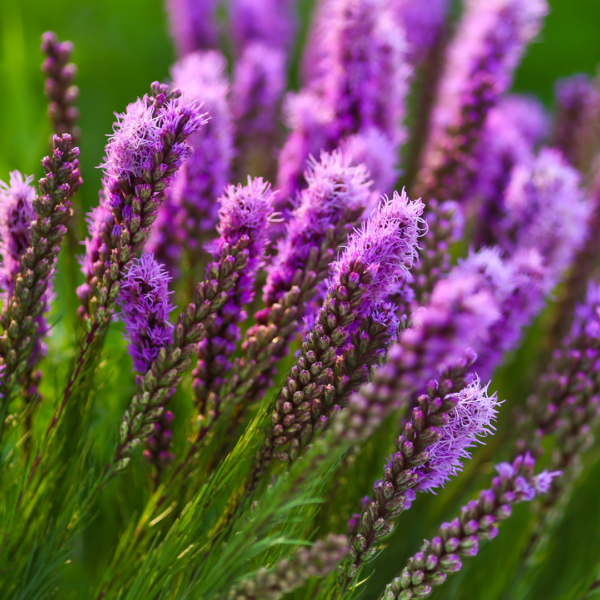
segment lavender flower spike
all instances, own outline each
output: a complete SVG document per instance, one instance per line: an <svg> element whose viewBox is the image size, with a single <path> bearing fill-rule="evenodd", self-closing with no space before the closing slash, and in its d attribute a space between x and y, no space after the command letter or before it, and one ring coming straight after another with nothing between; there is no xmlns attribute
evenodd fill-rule
<svg viewBox="0 0 600 600"><path fill-rule="evenodd" d="M309 579L313 577L324 577L331 573L347 553L347 537L330 534L326 539L317 541L311 548L299 548L290 559L284 559L275 564L271 570L260 569L250 578L244 579L234 586L224 595L223 600L257 600L262 599L277 600L286 594L302 586Z"/></svg>
<svg viewBox="0 0 600 600"><path fill-rule="evenodd" d="M20 172L15 171L10 174L9 184L0 181L0 255L2 259L0 270L0 287L3 292L3 307L8 307L13 297L16 279L21 272L21 260L31 245L31 224L37 217L33 204L37 199L35 188L31 184L33 176L24 177ZM34 320L37 327L34 346L27 362L27 367L21 378L25 402L29 404L40 399L37 387L41 378L41 372L34 373L34 368L46 351L43 339L50 329L44 315L53 296L52 283L51 278L41 300L41 309ZM29 420L31 416L28 412L25 417L25 428L29 430Z"/></svg>
<svg viewBox="0 0 600 600"><path fill-rule="evenodd" d="M140 375L145 375L161 349L171 343L172 339L173 326L169 324L168 319L173 306L169 300L170 293L168 287L170 278L159 263L149 254L143 254L140 259L134 259L125 276L117 302L121 309L120 315L125 327L125 336L129 343L128 349L133 361L134 369ZM154 424L155 430L148 442L148 447L143 454L156 468L156 478L158 481L163 466L172 461L174 457L170 450L172 435L170 430L173 414L169 410Z"/></svg>
<svg viewBox="0 0 600 600"><path fill-rule="evenodd" d="M270 194L268 187L259 179L244 187L232 188L224 201L227 210L223 211L221 226L222 238L215 244L220 253L207 270L207 279L197 284L192 302L181 313L173 329L173 343L162 347L145 375L138 378L138 389L125 414L119 432L119 444L110 472L116 472L126 467L134 449L151 436L155 429L154 424L162 418L166 411L165 403L181 380L183 372L188 368L192 356L218 316L228 315L226 308L233 298L251 299L249 285L260 258L250 254L249 249L253 243L250 237L252 227L258 226L266 219L264 202Z"/></svg>
<svg viewBox="0 0 600 600"><path fill-rule="evenodd" d="M171 37L176 47L179 58L198 50L207 49L216 47L218 40L218 32L216 24L216 11L220 0L165 0L168 13Z"/></svg>
<svg viewBox="0 0 600 600"><path fill-rule="evenodd" d="M561 473L544 471L534 476L535 462L528 453L516 458L513 463L500 463L496 468L498 476L493 479L491 488L480 493L479 500L470 502L461 509L460 516L449 523L445 523L440 527L439 536L429 541L425 541L420 551L411 558L400 576L393 580L386 588L380 600L408 600L414 598L427 598L432 592L434 587L444 583L448 574L458 572L462 567L461 556L475 556L478 552L480 540L493 539L498 533L497 524L511 515L513 505L520 502L533 500L536 496L546 493L549 489L553 479Z"/></svg>
<svg viewBox="0 0 600 600"><path fill-rule="evenodd" d="M166 96L166 86L153 86L156 95L141 99L129 105L126 112L119 116L112 135L107 145L105 161L102 165L105 173L100 207L94 211L90 227L91 239L86 240L86 253L83 268L87 281L78 291L88 328L94 329L107 322L113 312L121 278L127 265L144 246L159 206L164 200L164 190L190 153L190 148L185 143L186 138L199 129L205 121L196 104L183 104L178 92Z"/></svg>
<svg viewBox="0 0 600 600"><path fill-rule="evenodd" d="M273 213L273 194L269 185L259 178L254 180L248 179L247 186L230 186L221 199L220 218L218 229L220 236L209 247L217 262L228 247L234 247L243 240L247 240L245 251L247 263L245 270L239 274L235 287L226 305L216 313L214 321L207 332L207 336L199 345L197 350L198 364L194 373L193 390L200 413L204 413L202 421L203 430L210 426L220 415L221 398L217 394L231 367L230 360L240 336L239 325L246 317L244 307L253 300L256 275L263 262L267 241L267 225ZM212 264L207 271L207 277L211 274Z"/></svg>
<svg viewBox="0 0 600 600"><path fill-rule="evenodd" d="M21 256L19 273L15 273L11 297L7 299L2 316L3 334L0 338L0 356L5 367L0 386L3 408L8 406L13 386L30 368L30 360L39 341L41 322L38 318L45 309L57 257L66 229L66 223L72 212L70 199L81 183L78 167L79 148L73 148L70 135L64 134L53 138L53 152L51 157L46 157L41 161L47 176L39 180L40 196L31 200L37 217L30 224L28 234L31 241Z"/></svg>
<svg viewBox="0 0 600 600"><path fill-rule="evenodd" d="M165 264L171 274L175 277L182 254L186 254L186 263L193 269L197 265L201 246L213 233L218 220L218 199L229 182L233 155L233 130L231 113L228 101L229 86L226 71L226 61L223 55L217 51L194 52L179 61L171 70L174 87L182 90L185 103L202 103L202 109L208 112L210 118L201 129L190 136L187 141L193 151L176 175L170 188L167 202L159 209L158 218L147 245L147 251L154 253L157 259Z"/></svg>
<svg viewBox="0 0 600 600"><path fill-rule="evenodd" d="M536 35L547 9L546 0L491 0L484 2L469 0L458 32L449 50L447 63L438 94L439 101L432 114L432 123L421 169L418 175L416 192L426 198L445 198L462 201L468 189L475 167L474 155L489 111L510 86L512 75L528 42Z"/></svg>
<svg viewBox="0 0 600 600"><path fill-rule="evenodd" d="M70 42L59 42L54 32L47 32L42 35L41 51L47 56L42 66L42 70L47 77L45 84L45 93L49 100L48 112L55 134L69 133L76 144L81 132L77 124L79 114L74 104L78 97L79 91L72 83L77 70L75 65L69 62L74 45Z"/></svg>
<svg viewBox="0 0 600 600"><path fill-rule="evenodd" d="M411 202L403 191L402 195L395 193L391 200L384 199L372 217L350 237L347 247L332 268L333 273L325 302L318 315L316 324L303 343L298 360L292 368L276 405L263 447L259 452L256 466L252 474L252 487L266 466L274 458L285 461L296 458L311 440L314 432L326 428L331 414L340 407L334 405L335 395L333 368L338 354L343 355L351 332L360 324L361 319L371 314L393 293L405 285L408 272L415 258L423 204L419 201Z"/></svg>
<svg viewBox="0 0 600 600"><path fill-rule="evenodd" d="M125 336L129 343L128 349L133 361L134 370L141 374L145 374L161 348L171 342L172 328L167 321L173 306L169 299L169 276L151 254L144 254L141 258L133 260L124 277L117 303L120 308L120 315L125 327Z"/></svg>
<svg viewBox="0 0 600 600"><path fill-rule="evenodd" d="M286 236L280 241L277 255L270 267L263 296L266 307L255 314L257 324L249 329L242 346L243 354L220 393L228 405L235 408L238 421L245 408L261 395L269 383L269 379L278 360L287 353L290 339L298 330L309 303L315 296L328 273L337 248L345 242L352 227L357 225L372 195L368 174L363 167L352 167L341 152L322 154L319 162L314 161L306 173L308 188L303 191L288 223Z"/></svg>

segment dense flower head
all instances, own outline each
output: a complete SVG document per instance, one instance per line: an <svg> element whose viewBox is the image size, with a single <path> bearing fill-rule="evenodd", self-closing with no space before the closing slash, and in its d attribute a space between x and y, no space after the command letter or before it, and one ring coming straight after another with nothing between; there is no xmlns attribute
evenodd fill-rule
<svg viewBox="0 0 600 600"><path fill-rule="evenodd" d="M182 98L174 98L167 101L157 110L153 103L144 98L127 105L126 113L116 114L117 120L113 126L113 133L109 138L106 148L106 155L102 167L108 180L120 181L140 177L151 164L151 159L156 151L160 151L165 137L172 133L183 113L189 115L189 119L184 126L183 132L186 136L199 129L206 120L193 103L184 107ZM189 147L180 144L174 151L177 155L177 166L180 166L190 153Z"/></svg>
<svg viewBox="0 0 600 600"><path fill-rule="evenodd" d="M425 3L412 0L391 0L391 8L394 16L402 26L406 34L409 55L413 64L423 59L427 52L434 46L440 35L450 4L449 0L433 0Z"/></svg>
<svg viewBox="0 0 600 600"><path fill-rule="evenodd" d="M548 281L548 291L555 286L566 267L570 264L576 250L582 245L587 233L587 223L591 208L580 186L581 178L577 171L568 165L557 150L544 148L535 160L519 165L514 169L506 195L506 216L501 226L505 233L501 242L505 249L511 254L519 250L533 248L541 254L547 267Z"/></svg>
<svg viewBox="0 0 600 600"><path fill-rule="evenodd" d="M169 276L162 265L156 261L152 254L144 254L138 259L134 259L123 280L117 302L121 309L120 315L125 327L125 336L129 343L128 348L133 361L134 370L141 374L145 374L163 346L167 346L171 342L173 329L167 320L173 307L169 299Z"/></svg>
<svg viewBox="0 0 600 600"><path fill-rule="evenodd" d="M537 495L547 493L551 486L553 479L561 475L560 471L549 472L543 471L529 479L519 474L522 465L532 470L535 465L535 461L529 453L518 457L512 464L507 462L500 463L495 467L499 477L494 479L494 484L499 488L501 483L510 480L514 478L514 488L517 495L516 501L532 501Z"/></svg>
<svg viewBox="0 0 600 600"><path fill-rule="evenodd" d="M337 228L346 226L360 215L371 201L372 193L368 170L363 166L351 166L350 161L339 149L330 154L322 152L319 161L312 159L304 176L308 185L300 194L286 228L286 233L281 239L278 245L278 252L270 268L264 294L265 303L269 305L278 300L282 293L290 289L292 280L297 270L305 267L312 248L318 248L323 244L327 230L331 227Z"/></svg>
<svg viewBox="0 0 600 600"><path fill-rule="evenodd" d="M383 197L378 207L371 217L350 237L344 251L332 267L332 281L335 282L354 260L362 259L374 275L374 284L369 286L362 301L364 314L369 313L373 307L377 306L391 294L401 289L407 281L409 271L417 257L417 247L418 237L424 233L422 215L425 205L419 200L411 201L404 190L399 194L395 191L392 198Z"/></svg>
<svg viewBox="0 0 600 600"><path fill-rule="evenodd" d="M439 428L440 438L428 448L429 460L424 467L416 467L415 472L419 474L420 479L416 489L420 491L431 491L438 487L442 486L462 469L462 459L467 459L471 457L469 450L478 443L482 443L481 438L493 433L494 427L492 423L496 419L499 403L496 394L488 395L489 383L483 387L478 377L457 394L452 394L446 398L452 398L457 402L450 412L448 422Z"/></svg>
<svg viewBox="0 0 600 600"><path fill-rule="evenodd" d="M30 223L37 217L32 204L36 197L36 190L31 184L34 176L24 176L18 171L12 171L10 175L9 184L0 181L0 255L2 259L2 264L0 270L0 285L8 297L12 294L14 280L20 269L20 261L31 242L29 229Z"/></svg>
<svg viewBox="0 0 600 600"><path fill-rule="evenodd" d="M218 36L215 14L220 0L166 0L171 36L180 57L200 49L212 48L216 45Z"/></svg>

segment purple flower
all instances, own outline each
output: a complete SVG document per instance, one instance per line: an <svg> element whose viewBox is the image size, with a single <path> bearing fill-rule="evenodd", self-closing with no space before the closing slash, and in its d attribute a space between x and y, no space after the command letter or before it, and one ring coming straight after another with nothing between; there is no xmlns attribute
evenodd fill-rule
<svg viewBox="0 0 600 600"><path fill-rule="evenodd" d="M383 597L387 600L397 600L415 597L426 597L431 594L433 586L438 586L444 583L448 574L459 571L462 567L460 556L475 556L478 552L480 541L494 538L498 533L497 523L511 515L513 504L533 500L536 496L547 492L553 480L560 472L544 472L534 475L535 462L528 453L516 458L513 463L502 463L496 466L498 476L493 479L491 488L481 492L477 501L471 501L460 510L460 517L441 525L438 536L424 542L420 551L409 559L406 568L386 588Z"/></svg>
<svg viewBox="0 0 600 600"><path fill-rule="evenodd" d="M177 50L178 55L182 57L197 50L212 48L216 46L218 37L215 14L220 0L166 0L171 36Z"/></svg>
<svg viewBox="0 0 600 600"><path fill-rule="evenodd" d="M0 254L2 261L0 268L0 287L4 293L4 307L8 305L14 293L15 278L21 271L21 260L32 243L30 225L37 217L33 204L37 197L36 190L31 184L34 176L24 176L18 171L12 171L10 175L9 184L0 181ZM42 298L43 310L35 319L37 326L36 339L29 361L29 365L33 365L45 354L46 348L42 340L49 330L49 326L43 315L47 311L54 296L52 285L53 271L48 280L48 286Z"/></svg>
<svg viewBox="0 0 600 600"><path fill-rule="evenodd" d="M337 285L342 274L352 271L352 265L358 260L362 261L368 271L372 273L371 285L365 285L359 312L359 316L366 316L388 299L390 295L402 289L408 280L408 274L417 256L417 238L424 233L422 217L424 204L419 200L411 202L403 189L402 194L394 193L391 199L384 197L373 215L350 237L343 253L332 266L331 286Z"/></svg>
<svg viewBox="0 0 600 600"><path fill-rule="evenodd" d="M499 223L505 211L505 194L514 166L532 161L534 147L541 142L547 132L548 120L543 108L537 101L524 97L509 95L490 111L486 122L481 145L476 157L477 165L477 172L472 189L469 193L472 211L476 209L479 213L478 218L477 239L480 246L497 242Z"/></svg>
<svg viewBox="0 0 600 600"><path fill-rule="evenodd" d="M366 160L363 154L365 150L376 152L384 146L396 162L398 151L406 136L402 123L404 116L410 70L405 60L404 34L391 15L386 5L378 0L335 0L318 14L322 22L317 26L322 33L317 59L319 74L299 96L292 107L295 111L291 119L292 131L280 155L278 185L284 194L280 202L287 202L303 184L300 177L309 156L323 150L331 150L340 145L345 137L360 134L364 136L357 158L369 165L378 163L377 157ZM388 167L382 181L386 186L393 173ZM306 115L300 110L310 110ZM375 137L372 128L378 130Z"/></svg>
<svg viewBox="0 0 600 600"><path fill-rule="evenodd" d="M268 241L267 226L273 213L272 200L273 194L268 183L259 178L254 179L248 178L248 185L229 186L220 200L218 238L208 246L216 261L207 267L207 277L210 281L214 271L219 268L219 260L233 249L240 243L245 245L243 252L247 260L246 268L241 272L225 305L216 312L214 321L207 330L206 335L197 348L198 363L193 375L194 379L193 386L196 400L201 410L208 410L213 420L220 416L220 399L217 394L218 390L231 366L230 360L240 336L239 325L246 317L244 306L254 299L256 275L264 260L266 245ZM214 405L207 407L206 402L212 390ZM211 427L213 421L209 420L204 424L205 428Z"/></svg>
<svg viewBox="0 0 600 600"><path fill-rule="evenodd" d="M482 386L478 378L460 392L445 398L456 397L456 403L454 407L448 414L448 422L439 428L439 439L428 448L429 459L425 466L416 468L415 472L419 474L419 482L415 488L419 491L431 491L443 485L462 470L462 459L471 457L469 449L481 442L480 438L489 435L495 429L492 424L496 417L499 404L496 394L489 396L487 392L489 384Z"/></svg>
<svg viewBox="0 0 600 600"><path fill-rule="evenodd" d="M263 297L266 307L278 301L292 286L297 271L306 267L312 252L323 245L330 229L340 227L347 228L358 219L371 200L372 194L367 170L363 166L352 167L347 157L340 151L336 151L331 154L322 153L319 162L313 160L305 174L308 186L301 194L287 227L285 236L279 241L277 254L270 267Z"/></svg>
<svg viewBox="0 0 600 600"><path fill-rule="evenodd" d="M513 73L527 44L537 33L547 9L545 0L491 0L487 2L471 0L467 4L459 30L449 49L447 63L438 94L438 102L432 114L432 124L420 174L418 192L427 198L442 197L462 201L467 190L475 168L474 153L480 140L487 115L510 85Z"/></svg>
<svg viewBox="0 0 600 600"><path fill-rule="evenodd" d="M218 217L218 206L217 199L222 193L229 181L233 153L233 125L228 100L229 87L226 70L226 60L218 51L193 52L181 60L172 68L173 86L182 90L185 103L199 103L210 116L208 122L198 131L188 138L188 143L193 151L175 177L169 191L167 200L159 210L158 218L148 243L147 251L153 253L174 275L182 253L186 251L190 265L196 264L201 245L213 233Z"/></svg>
<svg viewBox="0 0 600 600"><path fill-rule="evenodd" d="M87 282L77 290L82 303L81 312L85 315L89 310L89 301L92 295L102 297L99 322L103 324L113 308L114 296L109 293L111 287L119 282L123 269L144 246L159 206L165 201L164 190L192 150L184 143L187 137L198 130L206 121L195 103L183 104L178 91L168 94L166 86L153 84L153 96L146 96L129 105L125 113L118 116L106 148L106 155L102 167L105 173L99 207L93 210L89 220L90 239L85 241L86 253L82 266ZM117 271L106 288L104 273L114 264Z"/></svg>
<svg viewBox="0 0 600 600"><path fill-rule="evenodd" d="M426 3L410 0L392 0L391 5L392 12L406 33L409 55L411 63L415 64L421 61L437 42L443 27L449 7L449 0L431 0Z"/></svg>
<svg viewBox="0 0 600 600"><path fill-rule="evenodd" d="M587 223L591 208L580 186L580 175L564 161L560 153L552 149L543 149L534 161L518 165L514 170L506 194L506 215L501 225L501 244L510 255L525 249L533 249L541 254L546 272L546 294L557 284L564 271L570 264L577 249L581 247L587 236Z"/></svg>
<svg viewBox="0 0 600 600"><path fill-rule="evenodd" d="M0 285L5 293L5 304L12 294L15 278L20 271L20 260L31 243L31 239L29 230L31 222L37 217L32 203L36 198L36 190L31 184L34 176L24 176L18 171L12 171L8 185L0 180L0 255L2 259L2 264L0 270Z"/></svg>
<svg viewBox="0 0 600 600"><path fill-rule="evenodd" d="M128 349L133 360L134 370L142 375L146 373L161 349L171 343L173 327L168 322L170 312L174 309L169 299L169 283L171 279L161 264L157 262L152 254L144 254L138 259L134 259L123 279L117 302L120 308L120 315L125 327L125 336L128 342Z"/></svg>

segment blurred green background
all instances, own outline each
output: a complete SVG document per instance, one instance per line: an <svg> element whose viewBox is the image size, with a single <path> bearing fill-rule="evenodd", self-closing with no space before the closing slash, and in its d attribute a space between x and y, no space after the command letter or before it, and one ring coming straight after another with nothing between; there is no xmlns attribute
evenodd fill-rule
<svg viewBox="0 0 600 600"><path fill-rule="evenodd" d="M80 69L76 81L80 89L81 161L84 184L80 196L86 210L96 202L101 173L96 167L101 163L106 136L110 132L115 113L146 92L151 81L165 79L175 54L168 36L162 0L0 0L0 70L3 87L0 97L0 179L7 180L10 169L40 175L39 160L47 151L50 130L47 120L39 51L40 34L53 29L60 38L75 42L74 60ZM544 551L546 559L527 573L527 585L509 586L513 575L518 569L519 545L525 543L529 522L526 506L504 527L499 540L487 546L459 576L454 576L434 597L459 599L528 598L535 600L582 598L600 562L600 522L598 506L600 467L596 452L588 457L588 469L571 501L569 516L554 532ZM515 89L539 96L547 106L551 106L555 79L577 72L594 73L600 60L600 0L550 0L551 12L537 42L531 47L517 75ZM462 476L437 497L423 498L405 518L390 543L398 552L387 559L375 562L375 574L366 596L373 597L401 566L403 558L415 552L424 535L432 535L433 525L454 514L456 508L482 481L473 475L488 471L491 457L502 436L488 445ZM137 487L139 479L114 491L115 513L101 514L74 555L87 567L83 572L72 570L67 590L85 589L84 572L94 578L102 568L96 557L106 554L112 533L125 523L111 523L129 513L124 507L128 502L131 509L141 508L131 489ZM521 403L525 394L523 384L533 376L518 366L528 364L539 337L534 332L514 362L494 381L502 398L514 398ZM116 333L109 339L107 352L124 359L128 382L107 395L111 398L99 410L107 412L127 401L131 390L128 361L120 337ZM500 433L511 427L509 410L501 418ZM48 359L58 363L68 357L57 355ZM109 375L103 384L111 390ZM496 563L497 568L482 568Z"/></svg>

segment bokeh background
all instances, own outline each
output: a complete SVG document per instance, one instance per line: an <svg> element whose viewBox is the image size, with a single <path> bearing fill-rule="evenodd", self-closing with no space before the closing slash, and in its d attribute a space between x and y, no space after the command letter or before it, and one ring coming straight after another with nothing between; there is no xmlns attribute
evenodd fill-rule
<svg viewBox="0 0 600 600"><path fill-rule="evenodd" d="M104 144L117 111L122 111L129 102L146 92L151 81L166 79L175 55L168 35L163 0L0 0L0 180L7 180L9 171L17 168L26 173L40 175L39 159L47 151L50 128L47 120L39 51L40 34L53 29L60 38L75 42L74 60L79 70L76 82L80 89L81 161L84 184L80 194L82 214L97 201ZM499 538L466 564L467 568L435 593L435 598L461 599L526 598L533 600L584 598L591 572L600 568L600 463L596 450L588 455L586 471L570 501L568 516L553 529L537 566L528 570L524 580L515 577L524 566L517 562L530 522L526 506L503 526ZM579 72L594 74L600 61L600 0L550 0L551 12L537 42L530 49L516 76L515 90L538 96L550 109L555 79ZM405 516L390 543L396 552L376 562L365 596L371 599L396 574L406 557L415 552L424 536L433 534L434 526L453 514L461 501L482 484L478 475L486 471L495 448L511 425L509 413L500 418L498 442L492 442L481 451L463 475L436 498L421 499ZM97 557L105 555L117 532L141 505L135 499L136 474L128 483L111 492L118 509L101 514L85 534L73 557L85 568L68 572L64 584L65 595L76 597L91 584L103 567ZM534 376L535 350L539 345L539 322L511 363L504 367L493 383L501 397L524 399L528 383ZM131 380L113 394L109 377L104 381L107 413L125 402L130 392ZM113 335L106 350L125 360L124 374L130 370L122 343ZM73 301L73 282L58 282L59 303ZM60 338L55 353L47 359L55 361L58 371L68 358L60 353ZM315 0L298 0L305 19ZM296 87L297 75L293 66L290 75L290 87Z"/></svg>

